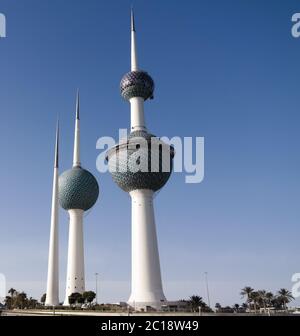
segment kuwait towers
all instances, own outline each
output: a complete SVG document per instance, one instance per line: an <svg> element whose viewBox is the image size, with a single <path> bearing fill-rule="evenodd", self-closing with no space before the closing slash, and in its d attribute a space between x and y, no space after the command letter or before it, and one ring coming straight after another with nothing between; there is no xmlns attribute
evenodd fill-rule
<svg viewBox="0 0 300 336"><path fill-rule="evenodd" d="M165 185L171 174L174 149L147 131L144 115L144 101L153 98L154 82L148 73L139 69L137 59L135 22L133 12L131 12L131 71L124 75L120 84L121 96L130 103L131 117L131 132L126 139L121 140L119 144L108 151L107 156L110 171L113 179L121 189L129 193L132 205L132 270L131 293L128 304L138 309L144 309L147 305L159 310L166 300L163 290L161 276L153 201L154 194Z"/></svg>
<svg viewBox="0 0 300 336"><path fill-rule="evenodd" d="M94 176L88 171L81 167L80 156L80 130L79 107L79 93L77 93L76 106L75 132L73 161L73 167L61 174L58 180L58 130L57 130L54 174L51 223L48 275L46 299L45 305L57 305L59 301L58 296L58 201L62 208L68 211L69 217L69 234L68 251L67 270L66 291L64 305L69 305L69 296L73 293L83 293L85 289L84 262L83 223L83 218L84 212L88 210L96 203L99 193L99 186Z"/></svg>

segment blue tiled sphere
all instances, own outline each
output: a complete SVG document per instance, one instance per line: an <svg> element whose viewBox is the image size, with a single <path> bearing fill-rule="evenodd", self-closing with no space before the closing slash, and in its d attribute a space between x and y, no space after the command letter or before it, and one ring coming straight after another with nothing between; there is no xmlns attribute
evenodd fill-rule
<svg viewBox="0 0 300 336"><path fill-rule="evenodd" d="M120 85L121 94L124 99L127 100L131 99L133 97L141 97L145 100L153 98L154 87L154 83L152 79L147 72L141 71L132 71L125 74L122 79Z"/></svg>
<svg viewBox="0 0 300 336"><path fill-rule="evenodd" d="M73 168L62 173L59 178L59 202L62 208L67 210L72 209L81 209L85 211L89 209L94 205L97 200L99 193L99 187L97 181L93 175L88 171L80 167L73 167Z"/></svg>
<svg viewBox="0 0 300 336"><path fill-rule="evenodd" d="M174 151L172 147L164 143L155 136L144 131L134 131L129 135L127 139L108 151L107 157L109 165L109 169L113 179L121 189L127 192L138 189L149 189L157 192L160 189L167 183L172 171L172 160L174 155ZM143 172L143 168L135 171L138 162L139 167L144 167L146 168ZM151 171L151 164L156 167L156 171ZM151 139L155 142L157 146L151 146ZM156 155L152 155L150 154L156 151ZM163 157L162 153L163 151L165 155Z"/></svg>

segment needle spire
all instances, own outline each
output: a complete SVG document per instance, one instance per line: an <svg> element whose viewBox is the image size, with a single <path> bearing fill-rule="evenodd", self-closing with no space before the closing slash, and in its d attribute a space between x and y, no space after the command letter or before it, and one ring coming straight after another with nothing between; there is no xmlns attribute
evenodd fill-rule
<svg viewBox="0 0 300 336"><path fill-rule="evenodd" d="M138 71L138 66L136 42L136 37L135 22L133 8L131 8L131 71Z"/></svg>
<svg viewBox="0 0 300 336"><path fill-rule="evenodd" d="M73 163L73 167L79 167L81 166L80 159L80 124L79 113L80 107L79 90L77 90L76 105L76 110L75 129L74 144Z"/></svg>
<svg viewBox="0 0 300 336"><path fill-rule="evenodd" d="M58 168L59 162L59 120L57 120L56 135L55 149L55 153L54 168Z"/></svg>

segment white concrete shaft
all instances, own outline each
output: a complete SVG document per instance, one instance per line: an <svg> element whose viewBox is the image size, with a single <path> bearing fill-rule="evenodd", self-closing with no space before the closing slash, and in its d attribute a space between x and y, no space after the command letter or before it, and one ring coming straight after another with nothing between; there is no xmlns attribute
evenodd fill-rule
<svg viewBox="0 0 300 336"><path fill-rule="evenodd" d="M136 43L136 39L135 32L133 29L131 32L131 71L138 71L138 63L137 56Z"/></svg>
<svg viewBox="0 0 300 336"><path fill-rule="evenodd" d="M57 167L54 168L53 185L52 197L51 220L50 234L49 249L48 270L47 283L46 298L45 305L48 306L55 306L59 304L59 261L58 256L59 252L58 235L58 169Z"/></svg>
<svg viewBox="0 0 300 336"><path fill-rule="evenodd" d="M141 97L134 97L130 99L131 111L131 131L142 130L146 130L144 112L144 99Z"/></svg>
<svg viewBox="0 0 300 336"><path fill-rule="evenodd" d="M74 144L73 161L73 167L79 166L81 165L80 160L80 120L76 118L75 123L75 131Z"/></svg>
<svg viewBox="0 0 300 336"><path fill-rule="evenodd" d="M151 306L155 308L160 308L163 301L167 301L163 292L162 285L159 256L153 204L153 191L142 189L129 192L132 199L132 282L131 295L128 301L129 304L137 309L143 308L147 306Z"/></svg>
<svg viewBox="0 0 300 336"><path fill-rule="evenodd" d="M66 294L65 298L64 305L69 305L68 297L73 293L77 292L82 294L85 290L84 262L84 254L83 231L83 215L84 211L79 209L69 209L68 212L70 217L69 224L69 232L68 255L67 275L66 286Z"/></svg>

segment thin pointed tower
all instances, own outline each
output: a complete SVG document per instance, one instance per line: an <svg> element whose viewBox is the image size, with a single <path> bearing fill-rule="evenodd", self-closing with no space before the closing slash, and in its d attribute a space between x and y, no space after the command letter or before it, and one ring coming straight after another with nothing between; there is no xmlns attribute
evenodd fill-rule
<svg viewBox="0 0 300 336"><path fill-rule="evenodd" d="M58 235L58 211L59 213L58 204L58 169L59 159L58 155L59 151L59 123L57 122L56 134L55 149L54 165L53 184L52 197L51 220L49 250L48 267L47 286L45 306L55 306L59 304L59 261L58 256L59 252Z"/></svg>
<svg viewBox="0 0 300 336"><path fill-rule="evenodd" d="M77 92L76 107L75 130L74 144L73 165L72 169L65 171L59 178L59 202L62 208L68 211L69 215L69 234L68 253L67 270L66 291L64 305L69 305L69 296L74 292L83 293L85 290L84 260L83 224L83 218L84 212L91 208L96 203L99 193L99 186L94 176L89 172L81 167L80 156L80 130L79 107L79 92Z"/></svg>
<svg viewBox="0 0 300 336"><path fill-rule="evenodd" d="M148 73L139 69L137 59L136 34L133 10L131 10L131 71L124 75L120 84L121 94L125 100L129 101L131 114L131 133L116 146L108 151L107 156L110 171L114 180L120 188L129 193L132 205L132 270L131 293L128 304L139 310L149 306L159 310L166 301L162 284L153 202L154 194L165 185L171 174L174 151L173 147L169 146L147 131L144 115L144 101L153 98L154 82Z"/></svg>

